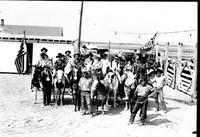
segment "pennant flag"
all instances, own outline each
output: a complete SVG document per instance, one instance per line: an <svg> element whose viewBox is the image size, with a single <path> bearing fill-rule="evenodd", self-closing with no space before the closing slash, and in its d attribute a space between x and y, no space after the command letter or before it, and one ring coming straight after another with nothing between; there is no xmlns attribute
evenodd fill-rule
<svg viewBox="0 0 200 137"><path fill-rule="evenodd" d="M140 52L143 53L150 51L155 47L155 39L158 32L156 32L152 38L143 46L145 47L140 48Z"/></svg>
<svg viewBox="0 0 200 137"><path fill-rule="evenodd" d="M24 39L23 37L22 39L19 51L18 52L17 56L15 60L15 63L18 74L20 74L24 73L24 72L26 68L26 55L25 57L26 53L25 48L26 40L24 35Z"/></svg>

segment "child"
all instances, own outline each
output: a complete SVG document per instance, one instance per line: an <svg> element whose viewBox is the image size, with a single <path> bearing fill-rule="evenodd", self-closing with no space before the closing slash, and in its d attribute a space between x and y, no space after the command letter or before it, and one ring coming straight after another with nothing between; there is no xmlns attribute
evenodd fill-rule
<svg viewBox="0 0 200 137"><path fill-rule="evenodd" d="M83 112L82 115L85 115L86 113L86 109L84 105L86 100L87 108L88 106L89 115L90 113L93 118L93 115L91 105L91 100L90 95L91 97L90 93L91 95L90 90L91 92L92 78L90 76L89 72L85 69L83 69L82 72L83 72L83 76L81 77L78 86L79 84L79 88L81 91L81 104Z"/></svg>
<svg viewBox="0 0 200 137"><path fill-rule="evenodd" d="M167 112L166 107L165 101L164 100L163 87L164 87L166 82L165 77L160 74L163 73L163 70L159 68L156 73L156 76L153 80L153 86L157 92L156 92L155 96L156 94L155 104L156 102L156 111L159 111L159 107L158 96L160 97L161 104L165 114Z"/></svg>
<svg viewBox="0 0 200 137"><path fill-rule="evenodd" d="M135 104L131 112L131 115L129 120L129 124L133 124L135 117L138 111L141 109L140 117L141 115L140 124L140 125L144 125L145 124L146 114L147 109L146 108L147 105L146 105L148 101L148 96L151 89L151 86L147 84L146 80L144 79L142 79L141 78L140 83L136 88L135 93L137 97L136 102L135 100Z"/></svg>

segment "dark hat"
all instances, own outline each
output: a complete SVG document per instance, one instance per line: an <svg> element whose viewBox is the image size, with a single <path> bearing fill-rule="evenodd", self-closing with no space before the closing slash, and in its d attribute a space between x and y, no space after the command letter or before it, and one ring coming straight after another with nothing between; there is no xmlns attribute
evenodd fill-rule
<svg viewBox="0 0 200 137"><path fill-rule="evenodd" d="M44 47L40 50L42 51L45 50L47 52L49 50Z"/></svg>
<svg viewBox="0 0 200 137"><path fill-rule="evenodd" d="M84 44L82 47L83 48L87 48Z"/></svg>
<svg viewBox="0 0 200 137"><path fill-rule="evenodd" d="M90 53L89 51L88 56L93 57L94 56L91 51Z"/></svg>
<svg viewBox="0 0 200 137"><path fill-rule="evenodd" d="M150 69L148 73L148 75L150 75L154 73L154 70L152 69Z"/></svg>
<svg viewBox="0 0 200 137"><path fill-rule="evenodd" d="M162 73L165 72L161 69L163 68L158 68L156 72L157 73L158 72Z"/></svg>
<svg viewBox="0 0 200 137"><path fill-rule="evenodd" d="M57 58L65 56L61 53L57 53L59 54L55 57Z"/></svg>
<svg viewBox="0 0 200 137"><path fill-rule="evenodd" d="M80 56L80 53L76 53L75 55L74 53L74 58L76 55Z"/></svg>
<svg viewBox="0 0 200 137"><path fill-rule="evenodd" d="M65 53L65 54L69 53L70 55L71 51L69 50L68 49Z"/></svg>
<svg viewBox="0 0 200 137"><path fill-rule="evenodd" d="M118 59L120 58L116 55L112 58L117 59Z"/></svg>
<svg viewBox="0 0 200 137"><path fill-rule="evenodd" d="M100 59L101 59L100 55L99 54L95 54L94 57Z"/></svg>

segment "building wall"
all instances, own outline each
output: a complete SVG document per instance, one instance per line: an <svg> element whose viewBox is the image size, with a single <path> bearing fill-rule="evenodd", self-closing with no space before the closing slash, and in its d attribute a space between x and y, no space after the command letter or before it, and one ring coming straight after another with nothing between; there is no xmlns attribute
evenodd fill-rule
<svg viewBox="0 0 200 137"><path fill-rule="evenodd" d="M21 42L4 42L0 41L0 72L17 73L16 67L14 62L19 51ZM33 52L32 61L32 65L37 64L35 63L39 60L41 49L41 48L45 47L48 49L48 53L49 57L53 59L54 63L56 59L56 57L59 52L64 54L66 50L70 50L72 53L71 52L72 56L74 52L74 48L72 44L59 44L41 43L33 43Z"/></svg>
<svg viewBox="0 0 200 137"><path fill-rule="evenodd" d="M0 72L12 72L17 73L16 67L14 63L15 60L18 53L18 51L20 47L20 42L1 42L0 40Z"/></svg>
<svg viewBox="0 0 200 137"><path fill-rule="evenodd" d="M65 51L69 50L73 53L71 53L72 56L74 52L74 48L72 44L58 44L42 43L33 43L33 65L36 64L40 57L41 49L44 47L48 49L47 55L48 53L49 58L52 58L53 60L53 62L55 62L57 54L60 53L65 54Z"/></svg>

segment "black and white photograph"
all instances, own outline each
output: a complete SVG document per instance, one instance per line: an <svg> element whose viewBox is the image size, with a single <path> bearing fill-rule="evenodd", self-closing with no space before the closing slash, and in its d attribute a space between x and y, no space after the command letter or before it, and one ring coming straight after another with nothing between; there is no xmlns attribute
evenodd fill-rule
<svg viewBox="0 0 200 137"><path fill-rule="evenodd" d="M39 1L0 1L0 137L162 137L197 137L197 127L198 55L198 7L198 2L193 1L189 2L150 1Z"/></svg>

